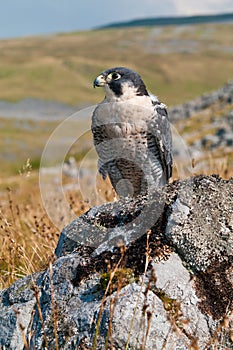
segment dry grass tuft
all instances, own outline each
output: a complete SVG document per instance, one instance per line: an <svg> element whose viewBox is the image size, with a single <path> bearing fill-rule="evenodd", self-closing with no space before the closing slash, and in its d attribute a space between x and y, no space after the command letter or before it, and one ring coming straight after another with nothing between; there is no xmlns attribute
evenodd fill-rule
<svg viewBox="0 0 233 350"><path fill-rule="evenodd" d="M27 193L28 187L23 186L21 180L18 190L9 187L3 192L4 200L1 204L0 209L0 273L0 289L5 288L19 278L45 268L52 257L58 240L59 232L51 223L46 214L41 204L39 192L38 188L31 190ZM19 199L20 196L25 197L20 200Z"/></svg>

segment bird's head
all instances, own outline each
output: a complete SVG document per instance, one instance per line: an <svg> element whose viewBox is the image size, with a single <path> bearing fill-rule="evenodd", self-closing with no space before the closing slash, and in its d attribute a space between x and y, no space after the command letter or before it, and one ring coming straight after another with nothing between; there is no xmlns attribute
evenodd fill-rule
<svg viewBox="0 0 233 350"><path fill-rule="evenodd" d="M94 87L103 87L105 91L107 100L126 100L132 98L136 96L147 96L149 95L147 91L146 87L139 74L132 70L124 67L115 67L117 68L112 68L104 71L95 79L93 83Z"/></svg>

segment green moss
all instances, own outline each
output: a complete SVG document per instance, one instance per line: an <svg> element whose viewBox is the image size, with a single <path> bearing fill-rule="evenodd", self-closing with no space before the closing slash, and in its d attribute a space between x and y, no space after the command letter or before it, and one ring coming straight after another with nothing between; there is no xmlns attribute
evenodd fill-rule
<svg viewBox="0 0 233 350"><path fill-rule="evenodd" d="M171 311L173 307L174 302L176 302L176 300L171 298L167 296L165 292L159 289L155 289L157 290L153 290L154 294L163 302L164 307L166 311Z"/></svg>
<svg viewBox="0 0 233 350"><path fill-rule="evenodd" d="M171 324L174 322L176 326L182 330L183 330L184 326L187 322L188 321L183 318L183 314L181 310L181 303L177 300L170 297L163 291L160 289L156 288L152 290L157 297L162 301L163 305L164 308L171 323Z"/></svg>
<svg viewBox="0 0 233 350"><path fill-rule="evenodd" d="M111 280L111 284L110 288L111 292L115 292L119 287L120 289L129 284L138 281L138 279L134 274L132 269L126 268L119 268L114 274L112 281L111 278L111 274L114 272L110 271L106 272L101 275L99 286L99 289L105 291L110 281Z"/></svg>

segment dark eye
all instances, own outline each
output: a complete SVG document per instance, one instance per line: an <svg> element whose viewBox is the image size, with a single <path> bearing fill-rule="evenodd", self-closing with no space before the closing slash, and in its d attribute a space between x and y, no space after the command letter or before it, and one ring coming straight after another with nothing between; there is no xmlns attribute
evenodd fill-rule
<svg viewBox="0 0 233 350"><path fill-rule="evenodd" d="M122 76L118 73L114 72L115 73L111 73L111 79L116 80L120 79L121 77Z"/></svg>

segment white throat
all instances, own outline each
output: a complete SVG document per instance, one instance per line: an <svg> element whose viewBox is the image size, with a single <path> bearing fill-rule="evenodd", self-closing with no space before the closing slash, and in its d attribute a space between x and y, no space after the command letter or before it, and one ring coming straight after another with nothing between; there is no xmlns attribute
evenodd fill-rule
<svg viewBox="0 0 233 350"><path fill-rule="evenodd" d="M111 90L107 84L104 87L106 99L108 102L112 101L110 102L124 101L129 100L136 97L137 95L137 89L133 86L129 84L127 82L123 84L122 85L122 95L118 96L116 96L114 92Z"/></svg>

